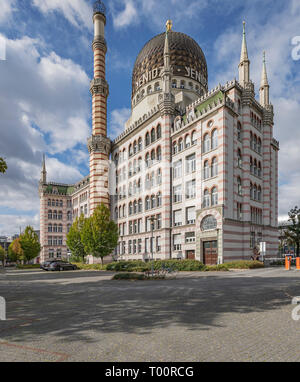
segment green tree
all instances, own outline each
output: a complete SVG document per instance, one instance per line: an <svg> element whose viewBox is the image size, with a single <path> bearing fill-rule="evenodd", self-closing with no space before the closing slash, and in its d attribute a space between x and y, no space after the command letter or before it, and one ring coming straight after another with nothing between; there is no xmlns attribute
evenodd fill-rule
<svg viewBox="0 0 300 382"><path fill-rule="evenodd" d="M5 173L7 169L7 165L5 161L1 156L0 159L0 173Z"/></svg>
<svg viewBox="0 0 300 382"><path fill-rule="evenodd" d="M297 258L298 256L299 258L300 250L300 209L296 206L295 208L291 209L288 215L289 215L289 219L290 225L286 227L285 232L285 238L288 244L294 245L296 249Z"/></svg>
<svg viewBox="0 0 300 382"><path fill-rule="evenodd" d="M77 217L70 229L69 233L67 235L67 242L66 240L67 245L71 251L72 255L71 259L74 261L80 261L85 262L85 258L87 255L86 251L85 253L85 248L82 242L81 235L82 230L86 219L85 218L83 214L78 218L79 217Z"/></svg>
<svg viewBox="0 0 300 382"><path fill-rule="evenodd" d="M37 257L41 249L41 247L39 241L38 236L34 231L34 230L31 226L27 226L24 232L20 237L20 242L23 252L23 259L26 263L27 262Z"/></svg>
<svg viewBox="0 0 300 382"><path fill-rule="evenodd" d="M18 262L22 260L23 258L24 253L20 243L20 238L17 238L11 243L8 249L8 256L11 262Z"/></svg>
<svg viewBox="0 0 300 382"><path fill-rule="evenodd" d="M3 267L5 266L6 252L2 246L0 244L0 260L2 263Z"/></svg>
<svg viewBox="0 0 300 382"><path fill-rule="evenodd" d="M110 211L103 203L97 207L93 214L90 218L86 219L82 230L81 239L87 253L97 258L101 258L102 266L104 257L109 256L113 252L117 245L118 241L118 226L115 222L110 219Z"/></svg>

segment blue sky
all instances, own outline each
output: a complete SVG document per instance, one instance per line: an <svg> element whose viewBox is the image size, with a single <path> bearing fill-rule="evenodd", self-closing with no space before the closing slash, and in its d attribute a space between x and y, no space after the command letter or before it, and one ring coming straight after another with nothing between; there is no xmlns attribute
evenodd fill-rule
<svg viewBox="0 0 300 382"><path fill-rule="evenodd" d="M91 98L89 92L89 84L93 71L93 57L91 47L93 35L92 12L92 1L84 0L0 0L0 41L6 41L6 60L0 61L0 155L7 159L9 170L5 176L0 176L0 234L13 234L22 226L29 224L39 227L39 200L37 191L42 155L46 151L48 176L49 180L73 183L88 174L88 153L86 147L86 140L90 133L91 119ZM124 122L130 113L131 75L135 59L144 44L155 35L164 31L166 19L172 18L174 30L183 32L194 38L202 48L207 59L210 88L238 76L237 67L240 55L243 19L247 21L247 37L251 66L251 76L258 92L262 63L262 51L266 49L268 73L271 87L271 101L274 105L276 115L275 136L281 142L280 161L280 216L285 215L290 208L299 203L300 171L300 132L298 118L300 109L299 76L300 61L294 61L291 54L293 47L290 42L294 36L300 35L300 5L298 0L248 0L244 1L234 0L106 0L107 18L106 37L108 45L107 64L107 77L110 87L110 96L108 102L108 128L112 137L122 131Z"/></svg>

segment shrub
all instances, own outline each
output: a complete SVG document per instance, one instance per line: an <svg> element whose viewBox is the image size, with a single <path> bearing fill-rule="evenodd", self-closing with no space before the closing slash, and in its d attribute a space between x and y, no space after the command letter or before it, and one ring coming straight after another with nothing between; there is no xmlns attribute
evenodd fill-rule
<svg viewBox="0 0 300 382"><path fill-rule="evenodd" d="M123 261L111 263L106 265L106 270L110 271L123 272L143 272L150 269L151 265L142 261L138 260L134 260L136 261Z"/></svg>
<svg viewBox="0 0 300 382"><path fill-rule="evenodd" d="M88 264L72 262L72 264L76 265L80 270L99 270L97 271L105 270L106 268L105 264L103 267L101 264Z"/></svg>
<svg viewBox="0 0 300 382"><path fill-rule="evenodd" d="M251 269L264 268L264 264L261 262L257 261L253 261L241 260L243 261L238 261L230 262L223 264L229 269Z"/></svg>
<svg viewBox="0 0 300 382"><path fill-rule="evenodd" d="M218 264L220 265L206 266L205 267L204 271L229 271L229 268L225 265L227 264Z"/></svg>
<svg viewBox="0 0 300 382"><path fill-rule="evenodd" d="M132 273L116 273L118 274L114 275L113 280L144 280L145 278L146 277L142 274Z"/></svg>
<svg viewBox="0 0 300 382"><path fill-rule="evenodd" d="M16 268L19 269L38 269L40 268L40 264L27 264L21 265L23 264L17 264Z"/></svg>
<svg viewBox="0 0 300 382"><path fill-rule="evenodd" d="M169 267L175 270L180 271L203 271L205 267L205 266L202 262L195 260L176 260L170 259L172 260L163 260L155 261L154 264L154 269L160 269L163 267Z"/></svg>

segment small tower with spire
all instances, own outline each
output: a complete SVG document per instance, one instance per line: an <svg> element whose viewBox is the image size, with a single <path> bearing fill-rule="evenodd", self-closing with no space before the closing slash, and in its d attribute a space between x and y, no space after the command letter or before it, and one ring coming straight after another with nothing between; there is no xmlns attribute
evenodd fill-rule
<svg viewBox="0 0 300 382"><path fill-rule="evenodd" d="M43 154L42 170L41 173L40 183L45 184L47 181L47 174L46 167L45 154Z"/></svg>
<svg viewBox="0 0 300 382"><path fill-rule="evenodd" d="M164 49L164 66L161 73L163 92L159 96L159 103L162 116L163 115L173 115L175 108L175 98L171 91L172 72L171 63L169 44L169 34L172 29L172 21L168 20L166 24L165 42Z"/></svg>
<svg viewBox="0 0 300 382"><path fill-rule="evenodd" d="M242 45L241 56L239 66L239 82L241 86L245 88L246 86L250 81L250 61L248 57L248 50L247 50L246 33L245 26L246 24L244 20L243 25L243 36Z"/></svg>
<svg viewBox="0 0 300 382"><path fill-rule="evenodd" d="M265 56L265 52L263 52L263 66L261 79L260 90L260 104L264 107L268 106L269 104L269 86L267 74L266 63Z"/></svg>

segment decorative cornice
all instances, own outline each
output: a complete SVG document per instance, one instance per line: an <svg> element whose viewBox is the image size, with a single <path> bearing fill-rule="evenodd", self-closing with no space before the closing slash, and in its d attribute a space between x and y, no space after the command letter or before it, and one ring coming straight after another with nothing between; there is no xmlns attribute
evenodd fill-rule
<svg viewBox="0 0 300 382"><path fill-rule="evenodd" d="M255 94L254 83L251 81L246 83L244 89L242 93L242 102L243 106L251 105L252 102L255 98Z"/></svg>
<svg viewBox="0 0 300 382"><path fill-rule="evenodd" d="M96 35L92 44L93 51L97 50L98 49L102 50L106 55L107 49L107 44L105 38L100 35L97 36Z"/></svg>
<svg viewBox="0 0 300 382"><path fill-rule="evenodd" d="M266 125L274 125L274 114L273 105L269 104L271 105L266 105L264 109L263 110L263 124Z"/></svg>
<svg viewBox="0 0 300 382"><path fill-rule="evenodd" d="M92 96L98 94L104 95L107 98L109 95L109 86L105 79L99 78L95 78L91 81L90 90Z"/></svg>
<svg viewBox="0 0 300 382"><path fill-rule="evenodd" d="M109 156L111 151L111 140L108 138L104 136L100 135L94 136L94 135L88 139L88 143L87 144L90 155L92 152L97 153L101 153L106 155Z"/></svg>

